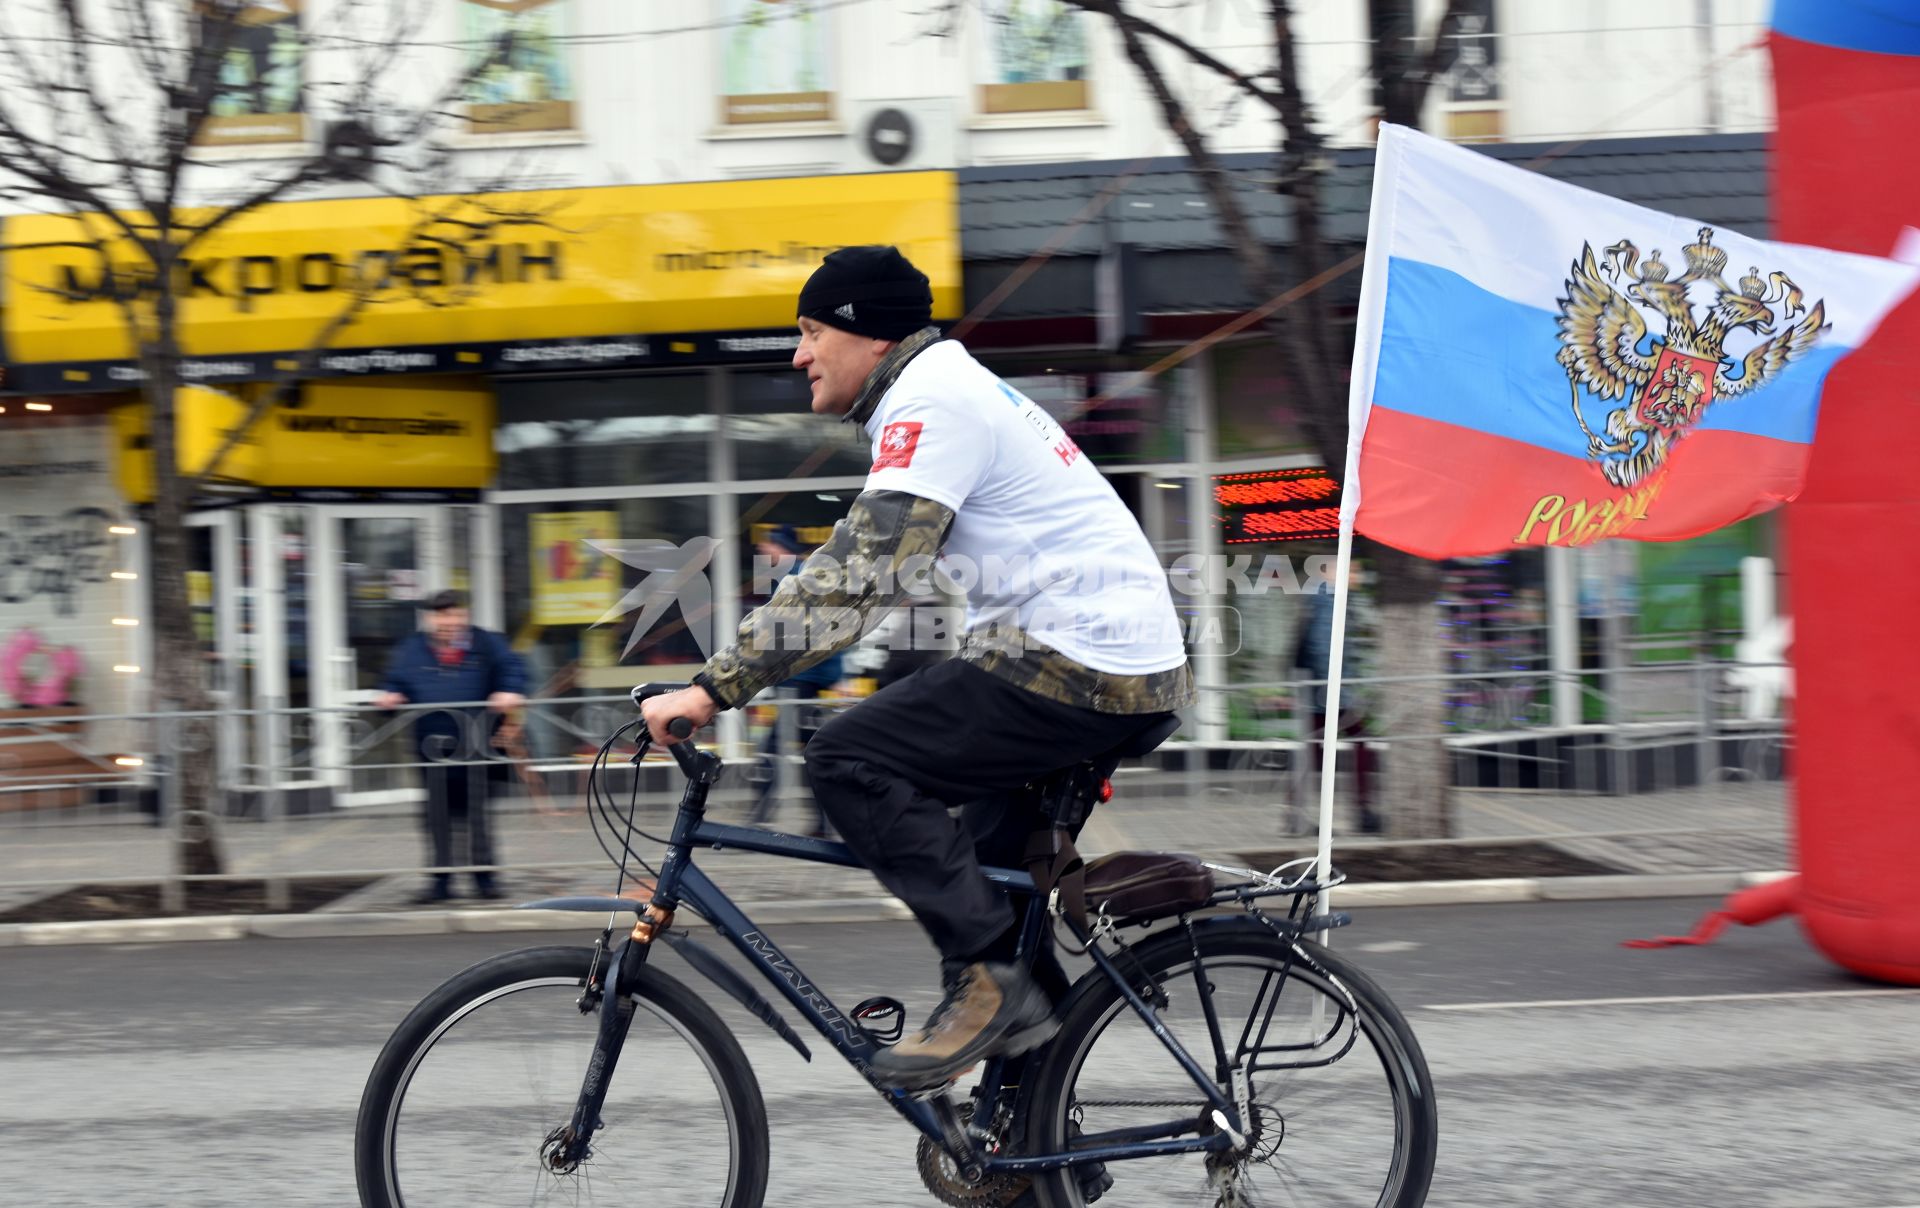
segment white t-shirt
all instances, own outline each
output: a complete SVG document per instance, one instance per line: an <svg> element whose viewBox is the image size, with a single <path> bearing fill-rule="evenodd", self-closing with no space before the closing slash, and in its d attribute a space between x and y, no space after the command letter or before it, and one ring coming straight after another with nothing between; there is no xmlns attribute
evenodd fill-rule
<svg viewBox="0 0 1920 1208"><path fill-rule="evenodd" d="M957 341L941 341L912 358L867 422L875 459L865 488L909 493L941 503L956 513L940 566L968 595L967 630L1015 624L1030 638L1098 672L1136 676L1179 667L1186 655L1166 576L1139 525L1112 487L1047 412L976 362Z"/></svg>

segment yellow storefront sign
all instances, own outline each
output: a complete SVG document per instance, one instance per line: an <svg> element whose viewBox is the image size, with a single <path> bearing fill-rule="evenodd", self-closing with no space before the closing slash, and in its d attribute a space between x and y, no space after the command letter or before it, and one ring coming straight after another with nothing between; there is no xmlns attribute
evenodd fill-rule
<svg viewBox="0 0 1920 1208"><path fill-rule="evenodd" d="M619 562L588 545L589 541L613 541L618 535L618 513L610 511L535 513L529 516L531 554L530 569L533 622L543 625L590 625L600 620L615 603L619 586Z"/></svg>
<svg viewBox="0 0 1920 1208"><path fill-rule="evenodd" d="M194 248L175 273L184 354L193 358L301 351L364 289L373 300L329 346L379 349L643 334L771 329L792 325L796 293L827 251L853 244L894 242L931 277L936 318L956 318L961 308L956 182L952 173L932 172L542 191L418 199L373 198L278 204L242 215ZM109 248L108 269L91 249L69 245L102 237L107 224L76 215L20 215L0 222L0 287L9 303L0 319L8 360L15 365L127 361L134 355L117 298L151 293L152 271L128 245Z"/></svg>
<svg viewBox="0 0 1920 1208"><path fill-rule="evenodd" d="M175 393L176 437L176 462L181 475L198 476L224 444L229 431L244 418L250 404L238 393L197 387L182 387ZM153 499L153 484L149 408L142 402L117 407L111 412L116 446L115 470L117 485L128 500L147 503ZM258 469L260 449L256 431L227 450L209 481L214 483L253 482Z"/></svg>
<svg viewBox="0 0 1920 1208"><path fill-rule="evenodd" d="M270 487L481 488L491 482L496 464L492 441L495 409L491 387L474 379L413 377L305 383L294 406L270 409L221 460L210 480ZM182 474L199 474L250 408L253 393L266 386L246 386L234 393L185 387L176 396L178 466ZM147 440L148 406L137 402L116 409L117 473L124 494L138 503L152 499L152 456Z"/></svg>

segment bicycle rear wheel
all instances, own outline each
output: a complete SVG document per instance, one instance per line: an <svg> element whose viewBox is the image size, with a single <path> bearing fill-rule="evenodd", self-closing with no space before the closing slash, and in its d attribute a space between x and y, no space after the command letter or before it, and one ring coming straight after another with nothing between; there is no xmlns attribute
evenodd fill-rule
<svg viewBox="0 0 1920 1208"><path fill-rule="evenodd" d="M736 1040L707 1005L676 980L648 965L631 993L637 1008L610 1085L591 1157L570 1175L551 1172L541 1160L543 1141L569 1120L589 1063L599 1021L598 1010L583 1016L576 1005L589 968L591 949L543 948L510 953L475 965L436 990L403 1021L377 1060L363 1097L354 1141L362 1208L485 1208L492 1204L525 1206L665 1203L731 1208L758 1208L765 1194L769 1148L765 1108L756 1079Z"/></svg>
<svg viewBox="0 0 1920 1208"><path fill-rule="evenodd" d="M1437 1143L1437 1112L1425 1057L1396 1007L1366 977L1319 945L1301 940L1296 950L1272 929L1251 917L1215 918L1162 933L1135 947L1119 962L1142 992L1150 979L1167 998L1162 1021L1230 1100L1235 1098L1233 1067L1246 1069L1253 1116L1248 1148L1237 1160L1196 1153L1109 1163L1113 1203L1230 1207L1300 1204L1324 1208L1419 1208L1425 1201ZM1030 1152L1060 1152L1076 1130L1075 1148L1138 1138L1143 1133L1192 1135L1214 1132L1204 1095L1097 969L1078 983L1036 1076L1027 1121ZM1076 1208L1085 1203L1077 1177L1053 1171L1035 1180L1041 1208Z"/></svg>

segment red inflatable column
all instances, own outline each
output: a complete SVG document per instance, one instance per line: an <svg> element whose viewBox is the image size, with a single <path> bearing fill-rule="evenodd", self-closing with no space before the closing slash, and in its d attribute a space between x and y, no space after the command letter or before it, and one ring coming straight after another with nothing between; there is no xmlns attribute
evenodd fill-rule
<svg viewBox="0 0 1920 1208"><path fill-rule="evenodd" d="M1785 512L1796 681L1794 764L1800 878L1795 904L1811 941L1836 963L1877 979L1920 985L1920 643L1914 633L1920 611L1920 305L1911 299L1888 318L1866 346L1835 369L1825 390L1805 493ZM1890 254L1904 226L1920 226L1920 158L1910 130L1920 107L1920 24L1911 5L1885 0L1777 0L1772 43L1778 112L1773 185L1776 239L1884 256Z"/></svg>

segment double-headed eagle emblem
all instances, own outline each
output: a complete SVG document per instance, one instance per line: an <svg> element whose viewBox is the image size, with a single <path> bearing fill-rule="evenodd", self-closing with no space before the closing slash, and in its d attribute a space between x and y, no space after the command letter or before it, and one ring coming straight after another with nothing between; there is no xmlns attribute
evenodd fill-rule
<svg viewBox="0 0 1920 1208"><path fill-rule="evenodd" d="M1569 377L1574 417L1588 440L1588 455L1611 484L1631 488L1663 467L1674 444L1694 427L1710 405L1758 390L1811 348L1826 326L1823 299L1806 306L1800 288L1782 271L1763 278L1756 266L1733 289L1723 278L1728 253L1712 244L1712 228L1701 228L1698 241L1683 248L1687 270L1673 281L1657 249L1643 262L1635 245L1622 239L1597 258L1589 243L1573 265L1558 319L1560 350L1556 358ZM1603 435L1593 432L1581 410L1581 387L1604 400L1627 400L1607 415ZM1766 338L1734 361L1725 348L1728 337L1745 330ZM1698 283L1715 288L1717 295L1699 318L1688 289ZM1665 319L1665 336L1651 337L1642 307ZM1790 325L1773 335L1775 321Z"/></svg>

